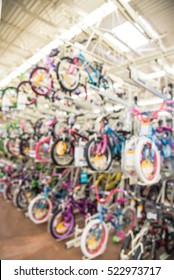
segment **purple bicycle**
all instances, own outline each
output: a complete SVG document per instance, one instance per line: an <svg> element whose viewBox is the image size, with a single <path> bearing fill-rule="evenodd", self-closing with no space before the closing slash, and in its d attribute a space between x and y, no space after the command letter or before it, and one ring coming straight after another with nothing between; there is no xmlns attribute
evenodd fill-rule
<svg viewBox="0 0 174 280"><path fill-rule="evenodd" d="M65 200L62 204L57 210L52 217L51 221L50 222L50 232L52 236L56 239L63 239L70 235L74 229L75 225L75 219L74 208L75 208L82 214L85 219L89 213L90 214L92 215L96 213L97 209L96 199L94 196L94 198L89 196L89 189L87 185L79 185L79 184L74 187L72 191L70 190L68 195Z"/></svg>

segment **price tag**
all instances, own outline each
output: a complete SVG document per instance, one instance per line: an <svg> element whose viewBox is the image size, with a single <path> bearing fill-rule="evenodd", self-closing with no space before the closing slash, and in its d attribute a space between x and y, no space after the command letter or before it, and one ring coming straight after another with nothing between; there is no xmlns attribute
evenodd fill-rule
<svg viewBox="0 0 174 280"><path fill-rule="evenodd" d="M157 214L156 213L148 212L147 215L147 219L150 220L157 220Z"/></svg>
<svg viewBox="0 0 174 280"><path fill-rule="evenodd" d="M149 130L150 124L149 122L141 122L140 135L148 135L149 134Z"/></svg>
<svg viewBox="0 0 174 280"><path fill-rule="evenodd" d="M134 165L135 167L134 161L135 151L133 150L128 150L127 152L126 150L125 161L125 169L128 171L134 170Z"/></svg>
<svg viewBox="0 0 174 280"><path fill-rule="evenodd" d="M84 150L84 146L76 146L75 149L75 165L76 167L80 167L87 166L87 162L86 162Z"/></svg>
<svg viewBox="0 0 174 280"><path fill-rule="evenodd" d="M35 150L30 150L29 155L31 158L36 158L36 155Z"/></svg>

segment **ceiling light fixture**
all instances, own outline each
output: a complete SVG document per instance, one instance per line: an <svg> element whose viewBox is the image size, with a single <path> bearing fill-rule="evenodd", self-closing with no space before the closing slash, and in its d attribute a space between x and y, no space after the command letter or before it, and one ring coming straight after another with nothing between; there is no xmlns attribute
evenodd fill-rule
<svg viewBox="0 0 174 280"><path fill-rule="evenodd" d="M158 39L159 37L158 33L154 30L150 24L141 16L137 17L139 18L139 20L144 26L147 30L148 31L151 33L154 38Z"/></svg>
<svg viewBox="0 0 174 280"><path fill-rule="evenodd" d="M112 30L113 33L119 38L132 48L134 48L136 49L141 46L148 44L149 41L146 38L135 26L130 23L130 22L127 21L122 24L118 26L113 29Z"/></svg>
<svg viewBox="0 0 174 280"><path fill-rule="evenodd" d="M138 106L143 107L144 106L153 105L160 104L164 101L162 99L158 98L155 98L147 100L142 100L138 101Z"/></svg>
<svg viewBox="0 0 174 280"><path fill-rule="evenodd" d="M157 78L164 77L166 73L165 72L164 70L160 71L159 71L148 74L146 74L146 79L148 80Z"/></svg>

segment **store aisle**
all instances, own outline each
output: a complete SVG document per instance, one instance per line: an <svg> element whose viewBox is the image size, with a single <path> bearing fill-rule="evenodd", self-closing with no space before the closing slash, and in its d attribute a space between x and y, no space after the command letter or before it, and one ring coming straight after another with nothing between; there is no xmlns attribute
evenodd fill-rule
<svg viewBox="0 0 174 280"><path fill-rule="evenodd" d="M19 211L11 205L12 204L7 202L2 198L0 198L0 259L32 259L56 259L60 260L73 259L81 259L82 257L80 248L70 249L66 250L64 241L58 242L51 237L47 231L47 228L45 224L41 225L37 225L33 224L30 220L25 217L23 212ZM104 255L101 256L97 259L116 259L118 255L119 245L113 244L111 240L108 245L107 250Z"/></svg>

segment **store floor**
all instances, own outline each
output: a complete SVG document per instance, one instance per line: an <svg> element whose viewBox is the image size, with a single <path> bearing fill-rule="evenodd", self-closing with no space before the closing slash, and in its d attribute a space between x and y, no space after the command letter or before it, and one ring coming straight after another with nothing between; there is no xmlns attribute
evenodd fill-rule
<svg viewBox="0 0 174 280"><path fill-rule="evenodd" d="M65 241L58 242L50 236L51 235L47 232L47 228L46 224L36 225L31 221L25 217L23 212L17 210L12 204L7 202L0 196L0 259L41 259L54 259L61 260L82 259L82 254L80 248L76 248L68 249L65 248ZM101 256L96 259L105 259L112 260L117 259L119 248L119 244L113 244L110 239L106 252Z"/></svg>
<svg viewBox="0 0 174 280"><path fill-rule="evenodd" d="M37 225L33 224L30 220L25 217L23 212L17 210L12 204L7 202L0 196L0 259L11 259L15 260L20 259L34 259L38 260L41 259L45 260L50 259L61 260L82 259L82 254L80 248L66 249L65 246L65 241L58 242L50 236L50 235L47 231L47 224ZM120 246L119 244L113 244L110 237L108 244L107 249L104 254L95 259L104 260L104 259L111 260L117 260ZM174 259L174 254L169 258L170 259Z"/></svg>

